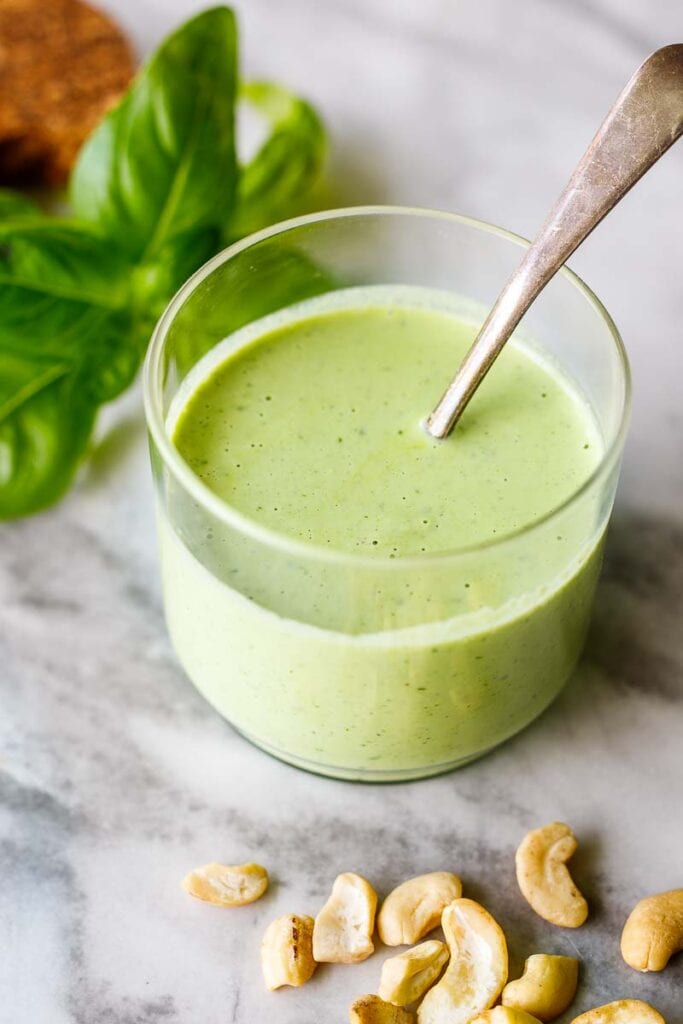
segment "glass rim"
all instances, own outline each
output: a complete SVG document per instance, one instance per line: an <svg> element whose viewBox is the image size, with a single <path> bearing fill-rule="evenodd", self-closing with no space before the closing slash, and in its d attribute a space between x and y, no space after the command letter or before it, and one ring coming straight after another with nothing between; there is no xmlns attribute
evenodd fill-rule
<svg viewBox="0 0 683 1024"><path fill-rule="evenodd" d="M620 333L607 309L592 289L566 265L557 273L579 292L607 328L619 358L624 390L618 427L595 468L568 497L539 517L505 534L472 544L436 552L420 553L396 557L364 555L330 548L297 538L263 525L222 499L200 479L173 444L167 431L162 406L162 356L169 329L181 307L198 286L219 267L247 249L268 239L311 224L357 217L379 216L414 217L448 221L494 235L521 248L528 248L531 242L522 236L489 222L463 214L431 208L396 205L369 205L347 207L316 212L281 221L244 237L219 252L194 273L177 292L157 322L148 347L143 368L143 399L148 431L164 462L179 484L201 505L226 524L273 548L309 559L373 569L394 571L412 567L425 568L481 552L497 549L539 530L579 501L600 477L608 473L620 457L628 428L632 395L632 377L627 353Z"/></svg>

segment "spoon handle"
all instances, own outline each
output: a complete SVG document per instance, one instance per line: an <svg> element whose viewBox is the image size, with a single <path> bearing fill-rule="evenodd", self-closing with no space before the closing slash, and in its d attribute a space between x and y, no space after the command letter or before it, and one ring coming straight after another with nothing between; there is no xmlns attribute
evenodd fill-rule
<svg viewBox="0 0 683 1024"><path fill-rule="evenodd" d="M427 431L437 439L448 435L508 339L536 297L586 237L641 177L683 133L683 44L672 44L656 51L640 66L616 101L548 216L539 233L496 301L459 369L427 422Z"/></svg>

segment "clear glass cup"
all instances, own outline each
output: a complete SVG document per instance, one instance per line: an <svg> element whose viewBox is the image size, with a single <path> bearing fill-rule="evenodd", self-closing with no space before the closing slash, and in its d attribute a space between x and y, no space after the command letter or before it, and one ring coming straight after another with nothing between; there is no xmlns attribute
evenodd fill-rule
<svg viewBox="0 0 683 1024"><path fill-rule="evenodd" d="M481 321L528 242L501 229L461 216L427 210L375 207L333 211L297 218L248 237L218 255L192 277L173 300L156 329L145 364L144 389L157 501L165 612L171 639L188 676L219 712L250 741L286 762L333 777L374 781L412 779L442 772L476 758L526 726L552 701L572 673L584 642L607 523L614 499L630 403L629 369L622 342L605 308L578 277L565 268L546 289L524 319L522 338L558 366L588 401L604 439L604 455L597 469L563 505L510 535L473 548L395 559L363 557L316 547L272 531L222 501L190 470L171 441L172 403L184 378L214 345L268 315L315 296L358 286L412 286L441 290L470 319ZM446 382L434 380L435 400Z"/></svg>

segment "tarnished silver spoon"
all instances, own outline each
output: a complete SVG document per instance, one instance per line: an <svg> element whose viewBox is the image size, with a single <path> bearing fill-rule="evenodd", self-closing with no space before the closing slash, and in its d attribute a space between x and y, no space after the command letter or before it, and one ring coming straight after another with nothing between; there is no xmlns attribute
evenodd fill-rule
<svg viewBox="0 0 683 1024"><path fill-rule="evenodd" d="M613 106L532 244L495 303L459 369L427 422L427 430L434 438L444 438L448 435L512 333L536 297L586 237L639 179L683 133L683 44L672 44L656 51L639 67Z"/></svg>

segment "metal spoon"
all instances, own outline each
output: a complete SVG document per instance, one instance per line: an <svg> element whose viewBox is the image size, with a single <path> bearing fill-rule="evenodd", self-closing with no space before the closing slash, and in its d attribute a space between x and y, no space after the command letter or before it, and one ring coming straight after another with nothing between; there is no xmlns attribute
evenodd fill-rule
<svg viewBox="0 0 683 1024"><path fill-rule="evenodd" d="M641 177L683 133L683 44L672 44L656 51L639 67L613 106L526 254L499 296L459 369L427 422L427 430L434 438L445 438L452 429L508 339L536 297L585 238Z"/></svg>

